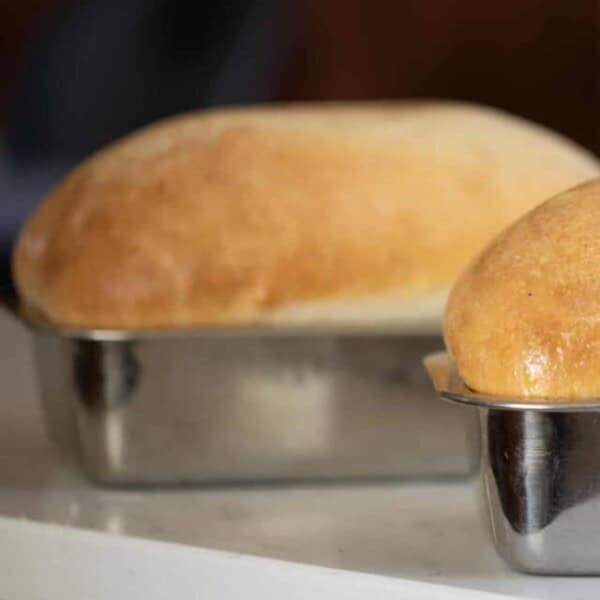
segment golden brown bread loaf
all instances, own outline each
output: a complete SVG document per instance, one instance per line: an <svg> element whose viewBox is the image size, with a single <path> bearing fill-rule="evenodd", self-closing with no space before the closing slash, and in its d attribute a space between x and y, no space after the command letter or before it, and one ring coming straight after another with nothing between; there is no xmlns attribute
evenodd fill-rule
<svg viewBox="0 0 600 600"><path fill-rule="evenodd" d="M451 292L445 316L445 338L460 375L468 386L479 392L518 399L534 396L553 400L600 397L600 178L557 196L530 212L496 238L462 275Z"/></svg>
<svg viewBox="0 0 600 600"><path fill-rule="evenodd" d="M544 129L494 110L463 103L416 103L312 105L210 111L166 120L116 143L87 160L50 194L22 231L14 253L14 274L22 301L53 322L72 326L137 328L248 323L305 323L411 327L418 323L439 325L449 285L471 256L503 226L546 197L599 173L596 160L576 145Z"/></svg>

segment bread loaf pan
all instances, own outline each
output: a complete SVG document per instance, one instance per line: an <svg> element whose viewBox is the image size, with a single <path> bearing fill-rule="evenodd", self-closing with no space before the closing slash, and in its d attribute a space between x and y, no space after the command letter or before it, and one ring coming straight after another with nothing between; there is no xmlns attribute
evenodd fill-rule
<svg viewBox="0 0 600 600"><path fill-rule="evenodd" d="M439 336L267 329L149 332L61 330L29 320L33 337L40 396L51 436L66 453L78 452L88 475L98 482L117 485L316 479L467 475L472 464L467 437L469 420L462 409L439 404L422 368L419 357L440 344Z"/></svg>
<svg viewBox="0 0 600 600"><path fill-rule="evenodd" d="M571 575L600 574L600 399L578 402L545 402L541 399L526 402L488 397L472 393L462 382L448 359L443 356L432 357L428 365L443 398L467 406L478 413L480 437L480 476L484 516L489 526L494 545L501 556L517 570L538 574Z"/></svg>

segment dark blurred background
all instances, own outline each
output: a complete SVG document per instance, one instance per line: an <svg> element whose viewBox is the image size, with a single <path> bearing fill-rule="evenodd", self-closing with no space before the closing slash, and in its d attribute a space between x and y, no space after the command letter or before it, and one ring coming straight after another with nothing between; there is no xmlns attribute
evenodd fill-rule
<svg viewBox="0 0 600 600"><path fill-rule="evenodd" d="M78 160L105 143L159 117L200 107L269 101L427 97L465 99L504 108L562 132L599 154L600 150L600 55L600 0L226 0L209 2L186 0L6 0L0 3L0 283L8 282L10 245L18 228L48 188Z"/></svg>

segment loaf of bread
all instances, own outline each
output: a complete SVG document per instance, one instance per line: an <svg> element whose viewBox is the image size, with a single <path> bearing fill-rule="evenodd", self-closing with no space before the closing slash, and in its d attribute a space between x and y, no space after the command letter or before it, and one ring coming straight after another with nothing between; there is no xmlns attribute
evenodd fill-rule
<svg viewBox="0 0 600 600"><path fill-rule="evenodd" d="M555 400L600 397L600 178L556 196L527 214L497 237L465 271L452 289L446 312L444 329L446 342L461 377L470 388L483 393L515 399L537 397Z"/></svg>
<svg viewBox="0 0 600 600"><path fill-rule="evenodd" d="M115 143L88 159L51 193L22 230L14 251L14 277L23 303L55 324L104 328L142 328L261 323L440 328L444 302L452 281L470 258L502 227L548 196L599 173L598 161L579 147L552 132L496 110L458 103L425 102L279 106L209 111L168 119Z"/></svg>

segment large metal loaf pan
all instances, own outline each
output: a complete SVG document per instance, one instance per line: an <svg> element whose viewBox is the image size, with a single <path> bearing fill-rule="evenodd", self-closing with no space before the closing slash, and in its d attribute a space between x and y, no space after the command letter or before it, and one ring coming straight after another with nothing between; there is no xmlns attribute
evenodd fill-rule
<svg viewBox="0 0 600 600"><path fill-rule="evenodd" d="M211 482L417 476L466 475L472 463L467 437L470 412L438 402L421 364L421 357L441 344L438 335L405 335L266 329L151 332L95 331L68 331L31 323L40 394L51 435L64 451L78 453L90 478L108 484L165 484Z"/></svg>

